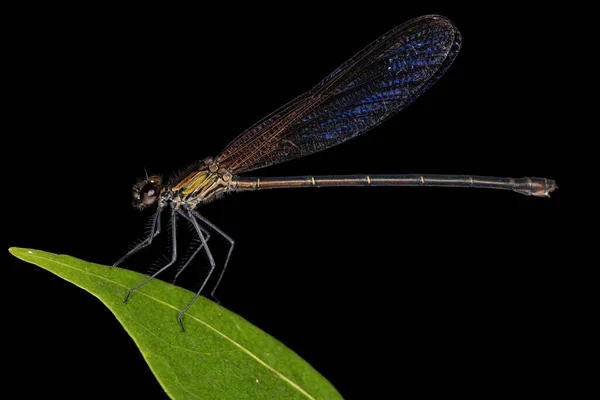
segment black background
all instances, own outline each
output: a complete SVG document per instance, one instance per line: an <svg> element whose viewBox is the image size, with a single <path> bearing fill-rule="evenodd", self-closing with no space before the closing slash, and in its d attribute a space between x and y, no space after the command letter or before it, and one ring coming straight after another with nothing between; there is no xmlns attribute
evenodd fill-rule
<svg viewBox="0 0 600 400"><path fill-rule="evenodd" d="M506 4L501 7L458 7L450 5L373 2L362 7L290 4L285 7L218 5L189 9L176 7L32 9L15 11L8 55L10 94L4 153L8 246L30 247L74 256L97 263L112 264L143 231L150 214L131 209L131 186L144 172L168 174L198 159L215 155L248 126L312 86L372 40L405 20L433 12L452 18L464 36L463 50L445 76L415 103L370 133L326 152L256 172L264 176L376 173L430 173L549 177L561 182L561 151L551 131L559 110L551 81L554 73L551 47L538 37L557 29L549 12ZM555 228L564 186L549 199L489 190L408 188L353 188L275 191L233 195L201 208L203 214L236 240L236 249L218 295L223 305L279 339L319 370L347 399L386 398L392 395L453 393L457 394L526 393L553 387L558 355L550 346L560 341L553 317L560 308L561 289L553 256L559 239ZM129 336L100 302L68 282L7 255L4 326L12 379L6 383L26 393L39 390L64 397L166 398ZM140 271L157 256L169 254L159 243L157 249L128 262L126 266ZM182 285L193 288L199 279L192 271Z"/></svg>

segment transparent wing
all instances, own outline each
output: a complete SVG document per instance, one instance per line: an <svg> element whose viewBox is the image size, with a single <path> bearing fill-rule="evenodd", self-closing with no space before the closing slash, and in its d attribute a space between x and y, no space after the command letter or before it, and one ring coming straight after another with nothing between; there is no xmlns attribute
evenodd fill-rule
<svg viewBox="0 0 600 400"><path fill-rule="evenodd" d="M439 79L455 59L461 44L461 37L456 27L446 18L434 15L428 15L410 21L390 31L372 43L328 76L310 91L300 96L265 118L243 133L227 146L218 158L220 165L231 169L234 174L242 173L311 154L344 142L366 132L397 112L414 100Z"/></svg>

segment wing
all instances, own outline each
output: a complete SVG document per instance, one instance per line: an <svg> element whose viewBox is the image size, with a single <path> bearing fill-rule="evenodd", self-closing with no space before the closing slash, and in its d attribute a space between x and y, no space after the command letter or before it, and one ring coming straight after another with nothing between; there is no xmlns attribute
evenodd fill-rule
<svg viewBox="0 0 600 400"><path fill-rule="evenodd" d="M461 44L461 35L451 21L441 16L427 15L410 21L390 31L372 43L328 76L310 91L300 96L265 118L236 138L218 157L219 165L230 168L232 173L238 174L314 153L352 139L378 125L413 101L439 79L455 59Z"/></svg>

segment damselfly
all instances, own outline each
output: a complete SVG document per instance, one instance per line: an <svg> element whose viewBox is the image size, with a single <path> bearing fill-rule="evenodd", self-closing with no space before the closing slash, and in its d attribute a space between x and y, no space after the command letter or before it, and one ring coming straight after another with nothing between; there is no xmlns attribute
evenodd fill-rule
<svg viewBox="0 0 600 400"><path fill-rule="evenodd" d="M461 35L452 22L441 16L429 15L409 21L385 34L350 59L307 93L301 95L248 129L227 146L220 155L196 163L165 181L157 175L150 176L136 184L133 191L134 201L139 209L157 205L148 237L140 243L114 264L116 266L128 257L151 244L154 238L161 230L161 213L166 209L170 209L172 244L172 254L169 262L126 294L126 303L131 293L177 262L177 217L181 216L192 224L201 242L177 273L183 271L200 251L204 250L211 266L210 271L194 297L178 316L178 321L183 331L182 317L204 289L216 268L216 263L207 242L210 230L220 235L229 243L228 254L211 293L213 297L227 267L235 242L197 211L198 206L227 193L275 188L362 186L421 186L486 188L510 190L527 195L546 196L556 188L554 181L543 178L506 178L456 175L373 175L274 177L242 177L240 174L318 152L365 133L402 109L422 94L442 76L455 59L461 46Z"/></svg>

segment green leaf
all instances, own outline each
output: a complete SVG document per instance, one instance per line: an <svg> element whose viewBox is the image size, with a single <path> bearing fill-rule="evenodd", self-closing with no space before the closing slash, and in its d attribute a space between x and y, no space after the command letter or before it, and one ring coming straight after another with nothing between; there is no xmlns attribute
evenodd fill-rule
<svg viewBox="0 0 600 400"><path fill-rule="evenodd" d="M65 255L59 255L31 249L12 248L8 250L15 256L43 268L84 289L94 295L108 307L131 336L163 388L172 399L338 399L342 397L329 382L296 354L272 337L239 316L203 297L199 297L183 318L186 330L182 333L176 319L179 313L194 296L192 292L155 279L133 293L126 304L122 303L126 292L147 277L132 271L90 263Z"/></svg>

